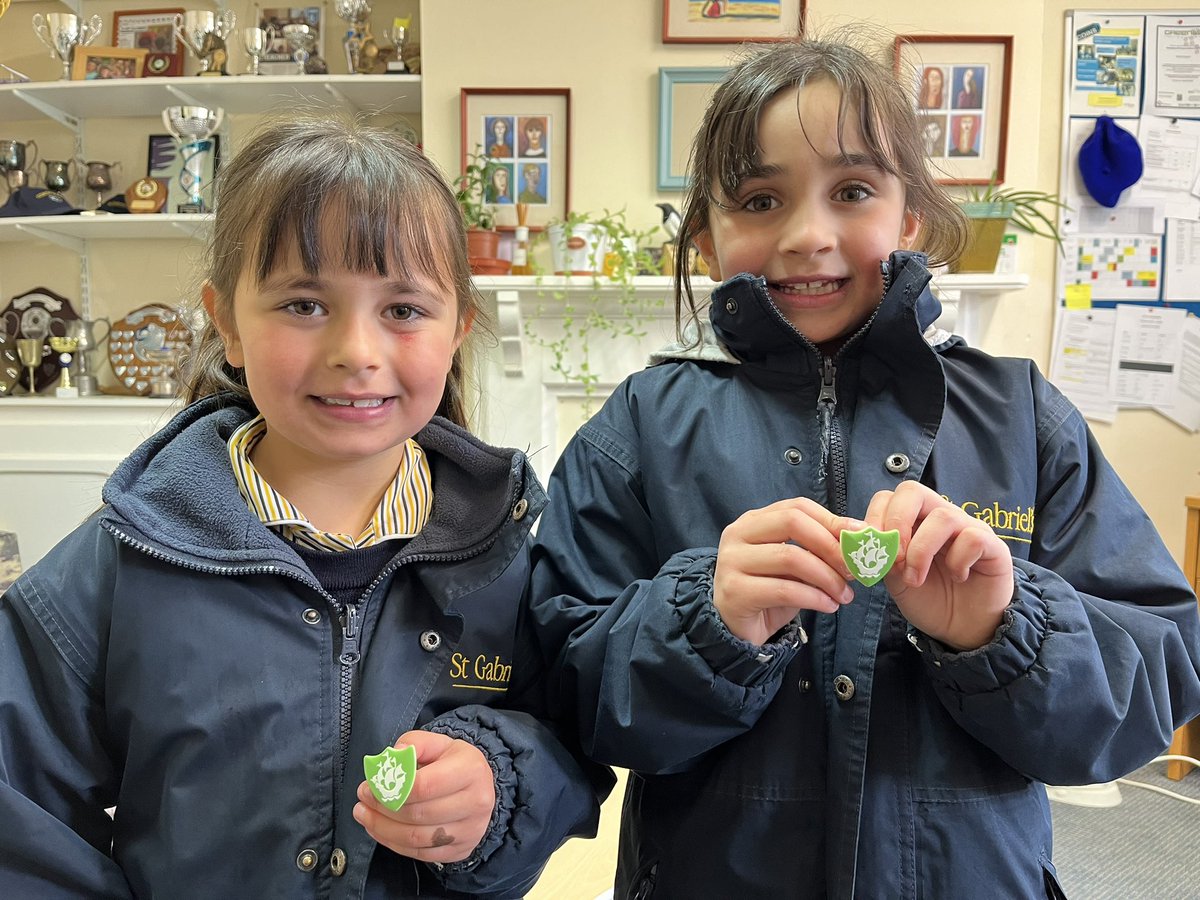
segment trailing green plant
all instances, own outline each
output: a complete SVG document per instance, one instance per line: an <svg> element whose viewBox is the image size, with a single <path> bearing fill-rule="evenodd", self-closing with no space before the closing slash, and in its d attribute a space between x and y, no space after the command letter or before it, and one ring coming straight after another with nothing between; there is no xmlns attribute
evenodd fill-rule
<svg viewBox="0 0 1200 900"><path fill-rule="evenodd" d="M639 295L634 282L635 275L654 273L656 263L645 246L658 228L638 231L628 226L623 208L615 212L606 209L600 214L570 212L562 218L551 221L536 240L549 242L550 226L563 225L564 240L568 240L575 226L592 225L604 238L604 258L590 260L593 274L582 276L568 274L563 278L568 284L574 279L589 279L590 290L584 293L558 288L549 291L562 315L561 336L551 339L535 331L534 321L525 321L526 336L551 355L550 369L565 380L582 384L585 396L585 414L591 414L591 401L597 390L600 375L592 368L590 352L595 337L639 339L645 336L644 326L651 313L664 305L664 298ZM539 286L544 284L545 271L535 263L535 272ZM539 303L537 319L545 313L545 303ZM615 305L602 303L605 297L615 297ZM538 296L544 298L547 292L539 287Z"/></svg>
<svg viewBox="0 0 1200 900"><path fill-rule="evenodd" d="M466 227L490 230L495 227L495 209L487 202L487 193L495 171L501 168L500 164L482 154L480 145L476 145L474 152L468 154L468 163L458 180L455 198L462 211Z"/></svg>
<svg viewBox="0 0 1200 900"><path fill-rule="evenodd" d="M969 186L962 200L967 203L989 203L1004 204L1011 207L1010 222L1018 228L1028 233L1053 240L1061 253L1064 249L1062 235L1057 223L1058 210L1071 209L1057 194L1040 191L997 187L995 173L992 178L985 186Z"/></svg>

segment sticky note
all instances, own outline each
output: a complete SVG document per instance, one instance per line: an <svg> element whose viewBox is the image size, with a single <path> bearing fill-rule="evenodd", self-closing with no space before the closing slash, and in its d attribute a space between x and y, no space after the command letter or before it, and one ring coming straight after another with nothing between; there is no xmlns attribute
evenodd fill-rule
<svg viewBox="0 0 1200 900"><path fill-rule="evenodd" d="M855 579L865 586L872 586L884 578L897 559L899 544L899 530L881 532L869 526L859 531L843 530L840 534L840 544L843 558Z"/></svg>
<svg viewBox="0 0 1200 900"><path fill-rule="evenodd" d="M416 748L410 745L398 750L392 747L385 748L380 754L364 756L364 768L365 778L372 792L382 805L394 811L400 809L407 799L414 783L416 772Z"/></svg>
<svg viewBox="0 0 1200 900"><path fill-rule="evenodd" d="M1070 284L1066 285L1065 294L1066 307L1069 309L1087 309L1091 308L1091 296L1092 292L1090 284Z"/></svg>

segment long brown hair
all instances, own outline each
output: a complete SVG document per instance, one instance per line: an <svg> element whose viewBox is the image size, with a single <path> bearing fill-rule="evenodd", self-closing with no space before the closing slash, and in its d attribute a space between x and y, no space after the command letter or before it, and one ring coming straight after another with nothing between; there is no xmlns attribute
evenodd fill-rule
<svg viewBox="0 0 1200 900"><path fill-rule="evenodd" d="M421 272L440 284L454 285L459 330L475 319L474 331L484 324L479 296L472 285L461 212L442 174L418 148L388 129L342 113L330 112L271 118L258 127L215 180L215 216L206 256L207 279L220 309L231 319L234 290L244 272L263 282L287 247L295 246L305 270L315 275L325 260L337 259L351 271L387 274L398 269ZM231 391L250 400L243 373L226 363L224 345L213 322L207 321L181 368L187 402L222 391ZM463 342L454 357L438 413L466 428L468 423ZM347 224L343 246L322 248L320 222L331 210L344 212Z"/></svg>
<svg viewBox="0 0 1200 900"><path fill-rule="evenodd" d="M936 183L926 161L911 87L905 87L889 67L858 46L865 43L857 31L841 30L826 40L803 39L753 47L727 74L710 101L692 147L689 165L689 185L676 241L679 247L690 247L696 236L708 229L710 207L736 195L739 185L759 165L758 124L760 113L778 93L824 79L840 89L839 136L851 119L857 124L873 164L899 178L905 187L906 206L921 222L916 246L928 254L932 265L953 261L961 253L967 239L967 223L959 207ZM696 318L697 312L687 266L679 266L675 274L676 319L682 332L684 317Z"/></svg>

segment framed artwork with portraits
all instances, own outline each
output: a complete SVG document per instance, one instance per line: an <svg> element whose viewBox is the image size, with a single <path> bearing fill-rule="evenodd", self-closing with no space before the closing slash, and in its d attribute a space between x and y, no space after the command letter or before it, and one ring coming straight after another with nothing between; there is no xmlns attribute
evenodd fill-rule
<svg viewBox="0 0 1200 900"><path fill-rule="evenodd" d="M925 152L940 184L983 185L1004 181L1011 76L1012 36L899 35L895 40L895 67L900 77L911 81L915 105L921 124Z"/></svg>

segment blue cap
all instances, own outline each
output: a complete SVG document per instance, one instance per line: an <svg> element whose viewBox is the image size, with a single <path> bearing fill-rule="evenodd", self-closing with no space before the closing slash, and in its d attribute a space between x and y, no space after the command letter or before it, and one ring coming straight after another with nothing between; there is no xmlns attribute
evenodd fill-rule
<svg viewBox="0 0 1200 900"><path fill-rule="evenodd" d="M1137 182L1143 174L1143 155L1136 138L1121 127L1109 116L1101 115L1097 119L1094 131L1083 143L1078 154L1078 164L1086 189L1099 204L1109 208L1115 207L1123 190Z"/></svg>
<svg viewBox="0 0 1200 900"><path fill-rule="evenodd" d="M81 211L74 207L59 194L45 188L37 188L25 186L12 191L7 202L0 206L0 217L34 216L72 214L76 214Z"/></svg>

